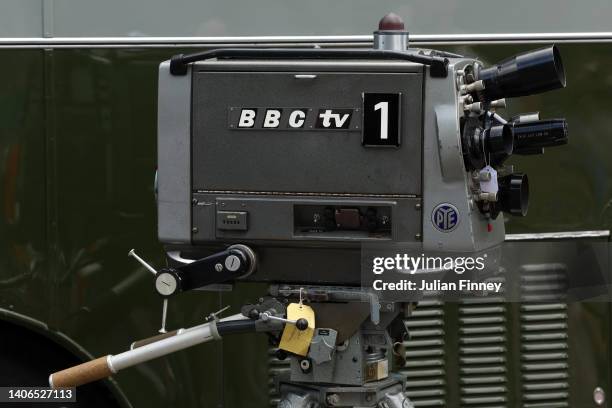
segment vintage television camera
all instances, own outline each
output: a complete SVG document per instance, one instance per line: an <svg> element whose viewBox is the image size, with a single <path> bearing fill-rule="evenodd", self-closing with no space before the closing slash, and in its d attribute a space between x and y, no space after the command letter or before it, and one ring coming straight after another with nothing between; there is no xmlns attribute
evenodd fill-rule
<svg viewBox="0 0 612 408"><path fill-rule="evenodd" d="M501 211L520 216L527 212L529 193L528 177L503 164L511 154L539 154L546 147L567 143L567 126L564 119L539 120L537 112L505 120L495 112L505 106L505 98L529 95L565 86L565 75L558 49L554 46L517 56L488 68L476 60L439 51L408 48L408 36L396 18L386 18L375 35L374 49L221 49L185 56L179 55L159 66L158 205L159 239L174 253L179 250L195 260L225 245L240 243L250 245L260 256L257 270L246 279L280 282L355 284L359 282L359 247L365 242L421 242L425 250L476 251L500 244L505 236Z"/></svg>
<svg viewBox="0 0 612 408"><path fill-rule="evenodd" d="M505 240L502 212L519 216L527 213L529 193L528 177L504 163L511 154L531 155L568 142L565 119L541 120L536 112L505 119L497 113L507 98L534 94L565 86L565 72L556 46L521 54L487 68L475 59L440 51L411 48L401 19L392 13L382 18L371 49L301 48L267 48L217 49L189 55L177 55L159 66L157 203L159 240L165 245L170 266L158 271L141 260L155 275L155 287L164 300L182 291L243 280L271 282L269 295L243 307L240 314L175 331L135 343L130 351L105 357L50 376L52 386L74 385L100 378L133 365L199 343L244 331L268 332L279 347L279 357L291 359L291 377L280 381L281 407L365 406L412 407L404 392L405 380L389 372L390 356L400 357L407 330L403 321L415 304L386 302L360 287L362 245L369 243L414 243L424 250L474 252L497 247Z"/></svg>

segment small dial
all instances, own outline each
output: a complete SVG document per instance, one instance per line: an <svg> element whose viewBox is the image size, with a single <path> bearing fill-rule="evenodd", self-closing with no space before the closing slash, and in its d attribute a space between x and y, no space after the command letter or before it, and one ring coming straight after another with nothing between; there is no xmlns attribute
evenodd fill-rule
<svg viewBox="0 0 612 408"><path fill-rule="evenodd" d="M156 276L155 281L155 287L158 293L162 296L171 296L177 291L178 287L178 282L176 276L168 272L161 272Z"/></svg>
<svg viewBox="0 0 612 408"><path fill-rule="evenodd" d="M240 268L241 264L240 259L235 255L229 255L225 260L225 266L229 271L234 272Z"/></svg>

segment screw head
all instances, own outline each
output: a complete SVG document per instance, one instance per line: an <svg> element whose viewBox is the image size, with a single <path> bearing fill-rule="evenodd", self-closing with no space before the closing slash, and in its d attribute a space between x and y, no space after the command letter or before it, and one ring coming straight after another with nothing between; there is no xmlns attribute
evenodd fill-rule
<svg viewBox="0 0 612 408"><path fill-rule="evenodd" d="M223 265L219 263L215 264L215 270L218 272L222 272L223 270Z"/></svg>
<svg viewBox="0 0 612 408"><path fill-rule="evenodd" d="M225 266L229 271L234 272L240 268L241 264L241 262L239 258L235 255L229 255L225 260Z"/></svg>
<svg viewBox="0 0 612 408"><path fill-rule="evenodd" d="M304 359L300 361L300 366L303 371L305 371L309 370L311 365L309 360L308 359Z"/></svg>
<svg viewBox="0 0 612 408"><path fill-rule="evenodd" d="M331 394L326 397L326 402L330 405L335 406L339 404L340 402L340 397L336 394Z"/></svg>

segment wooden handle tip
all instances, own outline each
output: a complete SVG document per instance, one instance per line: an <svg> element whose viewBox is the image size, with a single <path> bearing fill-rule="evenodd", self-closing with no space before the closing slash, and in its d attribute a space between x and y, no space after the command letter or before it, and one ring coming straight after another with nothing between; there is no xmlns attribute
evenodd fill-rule
<svg viewBox="0 0 612 408"><path fill-rule="evenodd" d="M113 373L108 364L108 356L104 356L97 359L54 373L49 376L49 383L50 387L54 388L75 387L111 376Z"/></svg>

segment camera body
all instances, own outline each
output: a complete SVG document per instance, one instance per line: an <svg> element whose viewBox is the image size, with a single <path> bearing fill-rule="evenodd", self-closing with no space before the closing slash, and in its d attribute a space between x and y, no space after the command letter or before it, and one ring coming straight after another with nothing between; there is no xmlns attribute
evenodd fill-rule
<svg viewBox="0 0 612 408"><path fill-rule="evenodd" d="M502 163L512 152L520 119L510 124L494 112L505 102L487 97L486 90L499 97L503 73L482 68L480 61L444 52L406 48L407 32L400 30L380 30L375 33L376 50L261 49L229 50L191 61L181 61L182 55L162 63L159 70L158 171L158 237L169 251L195 260L232 243L247 244L258 253L258 269L248 279L262 281L353 285L359 283L361 246L370 243L419 243L424 250L476 252L502 244L505 234L501 210L520 215L526 213L527 180L515 175ZM491 180L482 170L494 169L495 191L485 191ZM556 53L540 64L547 69L556 63ZM563 86L565 79L553 71L550 81ZM555 85L540 85L536 92ZM521 73L521 67L514 63L514 70Z"/></svg>

